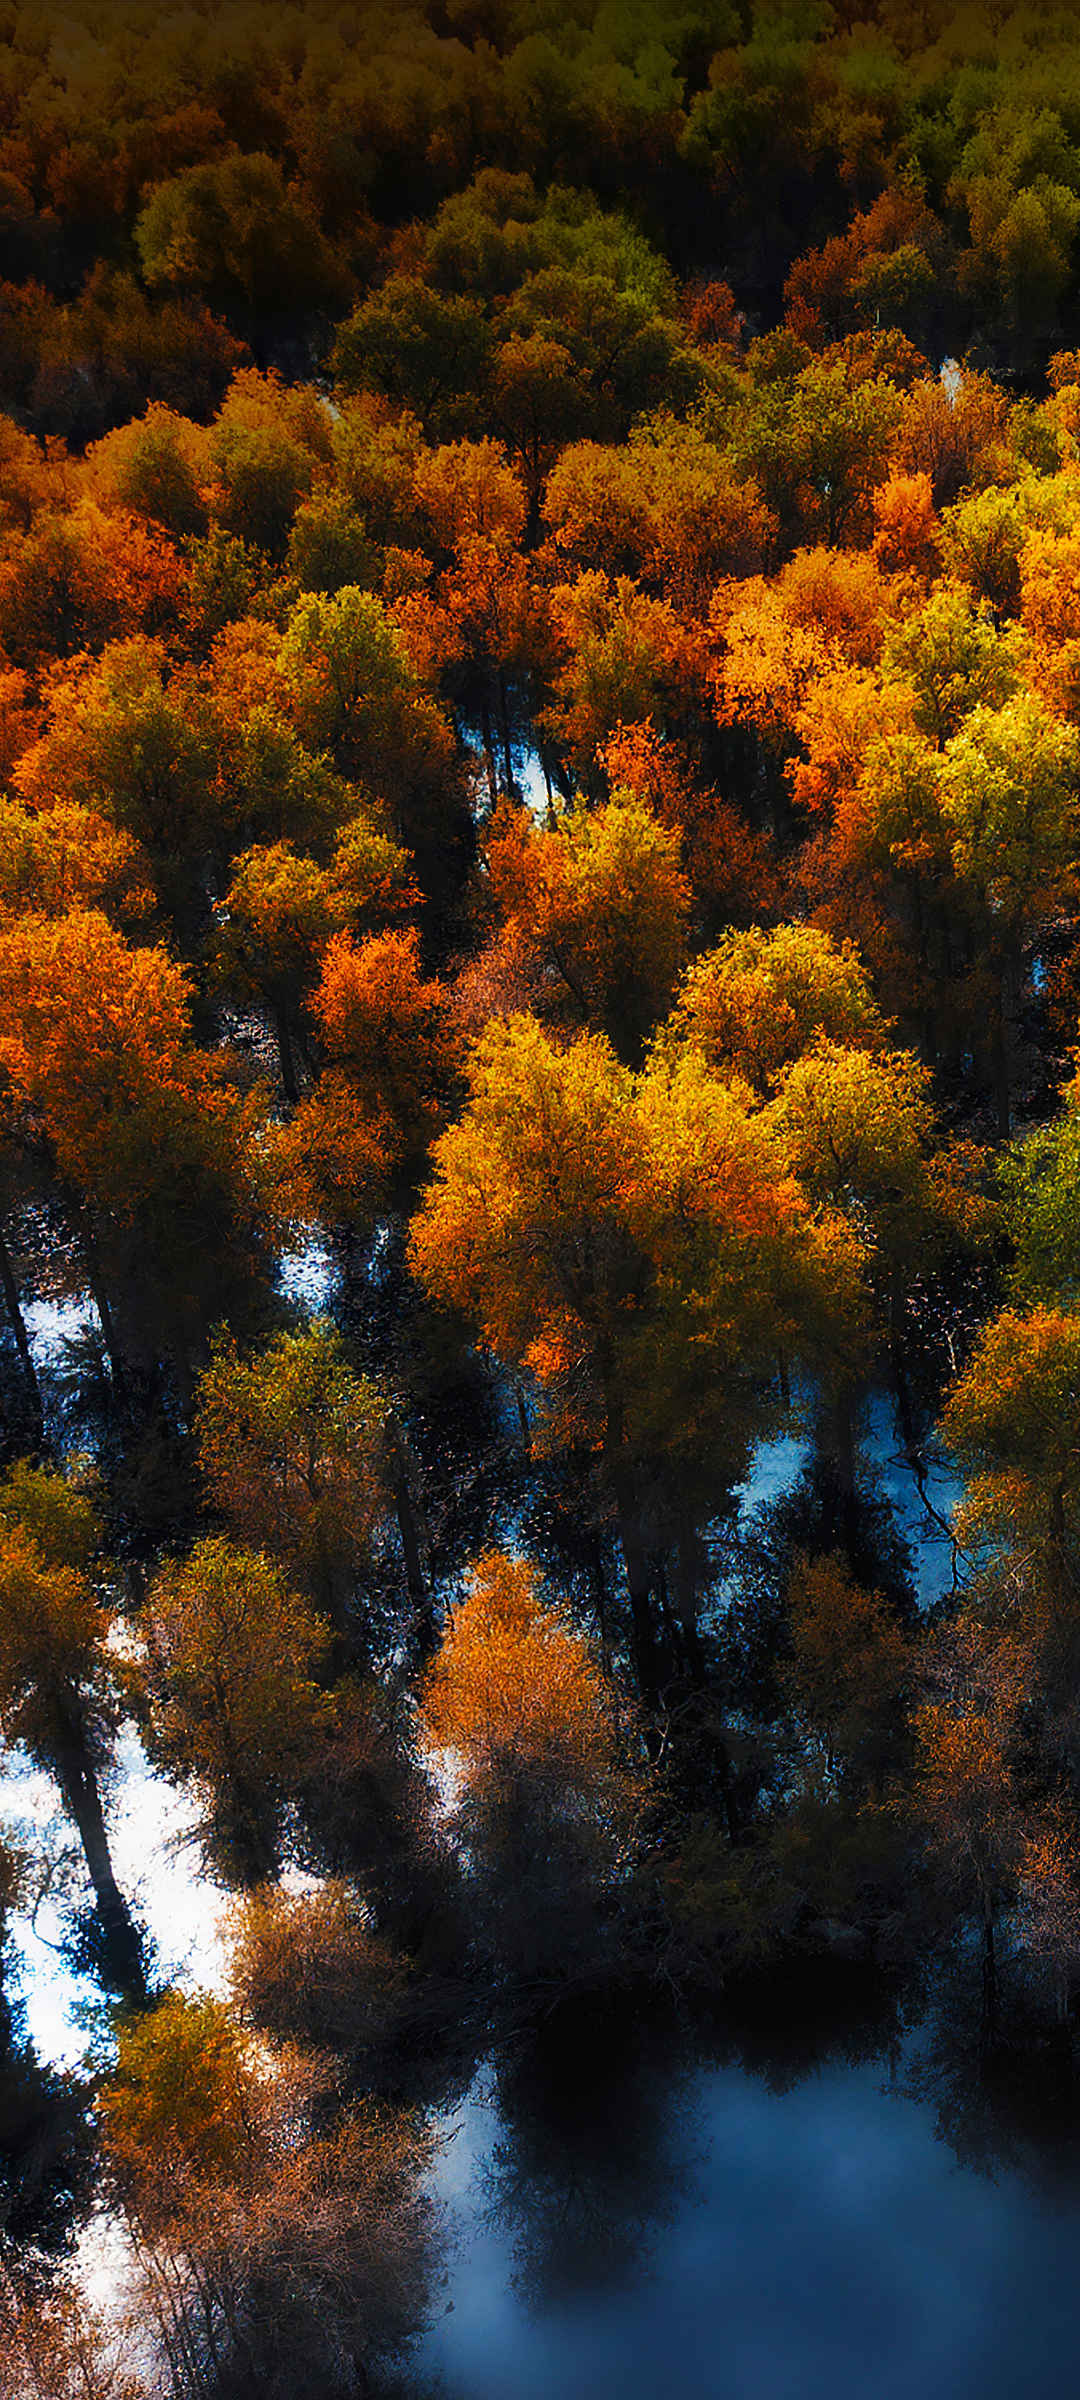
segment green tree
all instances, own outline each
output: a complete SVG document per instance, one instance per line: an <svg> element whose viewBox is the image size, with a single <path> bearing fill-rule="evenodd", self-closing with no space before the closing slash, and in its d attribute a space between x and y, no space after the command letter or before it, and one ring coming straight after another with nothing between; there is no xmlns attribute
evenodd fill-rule
<svg viewBox="0 0 1080 2400"><path fill-rule="evenodd" d="M299 308L306 313L344 297L347 285L333 253L308 207L286 188L279 163L262 151L205 160L155 186L135 223L135 238L146 282L197 292L218 305L242 309L245 323Z"/></svg>
<svg viewBox="0 0 1080 2400"><path fill-rule="evenodd" d="M187 1559L167 1565L154 1582L143 1616L149 1737L153 1748L170 1769L190 1776L206 1795L213 1823L241 1874L257 1877L273 1870L280 1808L309 1761L327 1705L316 1679L328 1653L329 1634L306 1601L290 1588L279 1566L262 1552L243 1549L216 1535L199 1541Z"/></svg>
<svg viewBox="0 0 1080 2400"><path fill-rule="evenodd" d="M322 1613L344 1634L356 1636L355 1603L373 1532L384 1507L383 1463L387 1426L386 1403L375 1386L352 1370L341 1338L327 1319L318 1319L303 1332L279 1334L262 1351L244 1356L229 1335L221 1337L197 1390L194 1433L209 1498L244 1544L264 1549L279 1559Z"/></svg>
<svg viewBox="0 0 1080 2400"><path fill-rule="evenodd" d="M78 1831L101 1918L123 1980L137 1992L143 1988L137 1940L111 1864L101 1785L110 1765L119 1712L115 1666L109 1652L110 1615L96 1592L91 1570L101 1533L91 1502L74 1480L22 1461L0 1483L0 1721L7 1742L21 1745L55 1782L64 1808Z"/></svg>
<svg viewBox="0 0 1080 2400"><path fill-rule="evenodd" d="M1024 692L997 709L978 706L946 745L941 768L941 811L951 844L954 870L973 892L980 906L996 977L994 1041L995 1077L1000 1132L1007 1137L1011 1118L1010 1040L1023 942L1041 913L1059 904L1072 882L1080 825L1080 734L1054 717L1034 694Z"/></svg>

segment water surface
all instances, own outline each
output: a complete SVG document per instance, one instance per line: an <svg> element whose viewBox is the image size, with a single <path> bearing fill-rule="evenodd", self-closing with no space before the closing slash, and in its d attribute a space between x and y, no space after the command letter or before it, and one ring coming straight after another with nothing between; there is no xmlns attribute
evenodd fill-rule
<svg viewBox="0 0 1080 2400"><path fill-rule="evenodd" d="M594 2126L563 2145L557 2176L537 2164L535 2135L524 2133L525 2169L513 2163L519 2137L481 2083L469 2096L439 2170L439 2189L456 2233L443 2308L423 2348L421 2366L445 2400L736 2400L1044 2400L1072 2387L1080 2344L1080 2189L1007 2167L992 2178L960 2165L936 2131L933 2105L891 2085L886 2064L828 2065L779 2092L738 2066L702 2069L670 2096L657 2147L647 2131L637 2179L626 2165L605 2180ZM611 2094L610 2146L617 2153L627 2148L617 2087Z"/></svg>

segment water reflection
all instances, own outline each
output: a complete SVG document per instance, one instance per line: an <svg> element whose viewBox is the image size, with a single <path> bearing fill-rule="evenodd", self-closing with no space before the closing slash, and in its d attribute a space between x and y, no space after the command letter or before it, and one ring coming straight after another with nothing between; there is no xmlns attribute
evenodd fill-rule
<svg viewBox="0 0 1080 2400"><path fill-rule="evenodd" d="M528 2125L476 2091L441 2171L441 2189L462 2232L450 2269L447 2309L425 2342L422 2366L448 2400L650 2400L702 2400L836 2400L837 2394L925 2400L1042 2400L1070 2374L1080 2332L1080 2297L1075 2270L1080 2228L1080 2191L1075 2180L1051 2193L1010 2167L994 2181L961 2166L938 2136L935 2109L879 2058L859 2064L827 2063L780 2092L735 2064L698 2069L645 2116L640 2177L634 2174L638 2084L630 2077L625 2122L613 2089L607 2164L598 2157L596 2112L586 2105L577 2139L569 2103L553 2143L550 2101ZM567 2239L572 2273L551 2274Z"/></svg>
<svg viewBox="0 0 1080 2400"><path fill-rule="evenodd" d="M54 1782L17 1751L5 1754L0 1777L0 1822L27 1853L31 1904L13 1913L10 1928L21 2004L29 2035L40 2058L58 2066L71 2066L83 2058L103 2001L100 1982L78 1962L78 1928L91 1904L84 1866L69 1824L59 1810ZM148 1938L159 1978L220 1989L225 1973L220 1921L227 1895L207 1874L198 1835L200 1819L196 1801L151 1768L133 1726L121 1730L108 1812L111 1850L119 1882Z"/></svg>
<svg viewBox="0 0 1080 2400"><path fill-rule="evenodd" d="M533 2310L561 2303L579 2292L619 2286L645 2266L657 2226L673 2223L691 2193L694 2161L693 2112L686 2105L687 2068L675 2027L662 2042L624 2000L616 2013L580 2004L564 2005L521 2044L514 2044L473 2100L495 2111L499 2127L478 2168L487 2225L508 2242L515 2287Z"/></svg>

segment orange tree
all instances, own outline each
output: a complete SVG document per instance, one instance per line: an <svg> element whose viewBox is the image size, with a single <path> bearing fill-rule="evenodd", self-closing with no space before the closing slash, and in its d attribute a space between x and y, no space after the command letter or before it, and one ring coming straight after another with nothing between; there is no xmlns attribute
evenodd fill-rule
<svg viewBox="0 0 1080 2400"><path fill-rule="evenodd" d="M85 1267L121 1381L125 1361L149 1369L161 1344L182 1365L241 1228L252 1231L254 1198L246 1167L254 1110L229 1087L219 1063L191 1041L189 980L161 946L131 947L98 911L77 909L60 918L27 915L0 928L0 1075L10 1117L22 1139L42 1153L79 1230Z"/></svg>

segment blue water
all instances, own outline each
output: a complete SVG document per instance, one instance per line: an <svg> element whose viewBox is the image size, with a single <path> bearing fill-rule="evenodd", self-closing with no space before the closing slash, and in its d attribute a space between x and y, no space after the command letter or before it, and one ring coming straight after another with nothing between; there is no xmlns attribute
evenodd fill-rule
<svg viewBox="0 0 1080 2400"><path fill-rule="evenodd" d="M888 2087L882 2066L826 2067L779 2094L736 2067L701 2071L669 2105L667 2155L647 2163L640 2195L623 2184L617 2199L633 2221L621 2269L611 2273L611 2229L584 2207L572 2289L561 2291L531 2272L522 2223L543 2248L543 2195L531 2226L527 2183L499 2202L502 2118L478 2088L466 2103L437 2181L455 2235L445 2299L419 2359L434 2391L459 2400L913 2400L1054 2400L1072 2386L1080 2343L1080 2191L1043 2188L1010 2169L993 2181L959 2165L935 2131L933 2107ZM562 2165L572 2211L575 2178L571 2145ZM586 2181L597 2163L590 2141Z"/></svg>

